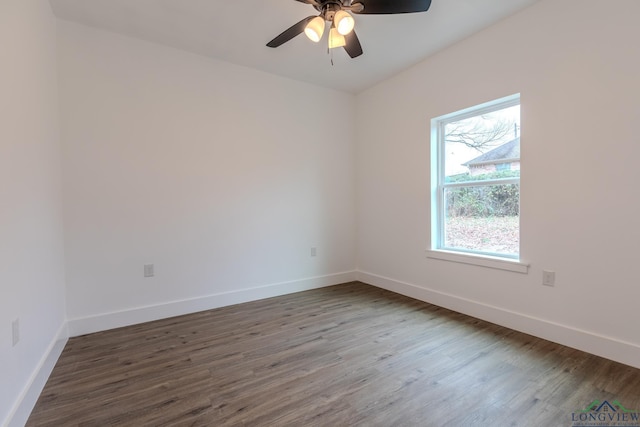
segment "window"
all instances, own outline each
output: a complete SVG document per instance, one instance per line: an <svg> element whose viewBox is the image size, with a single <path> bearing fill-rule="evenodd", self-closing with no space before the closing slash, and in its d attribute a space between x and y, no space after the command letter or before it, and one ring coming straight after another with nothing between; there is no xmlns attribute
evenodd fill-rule
<svg viewBox="0 0 640 427"><path fill-rule="evenodd" d="M432 120L432 241L430 254L439 259L438 252L446 252L461 255L473 255L490 259L518 261L520 237L519 227L520 185L520 98L518 94L436 118Z"/></svg>

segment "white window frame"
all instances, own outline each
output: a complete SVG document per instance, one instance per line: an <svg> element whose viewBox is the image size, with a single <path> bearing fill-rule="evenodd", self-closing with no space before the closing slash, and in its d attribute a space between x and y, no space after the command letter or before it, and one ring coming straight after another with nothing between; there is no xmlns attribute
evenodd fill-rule
<svg viewBox="0 0 640 427"><path fill-rule="evenodd" d="M522 261L519 255L512 256L503 254L488 253L456 248L448 248L444 246L444 194L446 188L495 185L500 184L520 184L520 177L508 178L460 183L445 183L445 170L444 135L445 127L448 123L458 121L499 110L520 104L520 93L509 96L438 117L431 120L431 249L427 249L427 257L431 258L523 273L528 273L528 264Z"/></svg>

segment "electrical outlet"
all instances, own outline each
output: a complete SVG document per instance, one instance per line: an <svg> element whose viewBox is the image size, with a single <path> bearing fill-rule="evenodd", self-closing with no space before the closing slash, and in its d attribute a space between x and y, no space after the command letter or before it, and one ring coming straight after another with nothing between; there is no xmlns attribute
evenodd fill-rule
<svg viewBox="0 0 640 427"><path fill-rule="evenodd" d="M310 256L312 257L316 257L317 255L317 248L315 247L311 247L310 252Z"/></svg>
<svg viewBox="0 0 640 427"><path fill-rule="evenodd" d="M551 271L543 271L543 285L552 287L555 286L555 272Z"/></svg>
<svg viewBox="0 0 640 427"><path fill-rule="evenodd" d="M15 346L19 343L20 339L20 331L19 318L16 318L12 323L12 345Z"/></svg>
<svg viewBox="0 0 640 427"><path fill-rule="evenodd" d="M154 275L154 264L145 264L144 267L144 277L153 277Z"/></svg>

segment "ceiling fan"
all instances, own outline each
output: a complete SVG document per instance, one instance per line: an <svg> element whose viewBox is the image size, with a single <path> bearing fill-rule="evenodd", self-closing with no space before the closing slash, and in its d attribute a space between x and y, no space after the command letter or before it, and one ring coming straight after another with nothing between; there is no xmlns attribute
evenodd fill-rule
<svg viewBox="0 0 640 427"><path fill-rule="evenodd" d="M428 10L431 4L431 0L295 0L302 3L312 5L320 14L307 17L295 24L267 43L268 47L276 48L304 32L308 38L315 42L319 42L325 30L326 22L331 24L328 39L328 49L343 47L349 56L353 58L360 56L363 52L360 42L354 30L355 21L351 13L358 14L394 14L423 12Z"/></svg>

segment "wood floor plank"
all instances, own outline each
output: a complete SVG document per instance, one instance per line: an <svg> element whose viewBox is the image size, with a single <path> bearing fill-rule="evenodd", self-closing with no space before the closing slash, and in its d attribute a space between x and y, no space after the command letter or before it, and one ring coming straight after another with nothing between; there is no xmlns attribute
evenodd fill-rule
<svg viewBox="0 0 640 427"><path fill-rule="evenodd" d="M355 282L72 338L68 342L29 419L27 426L482 426L571 426L571 415L596 400L617 400L629 409L640 410L640 370L620 364L393 293Z"/></svg>

